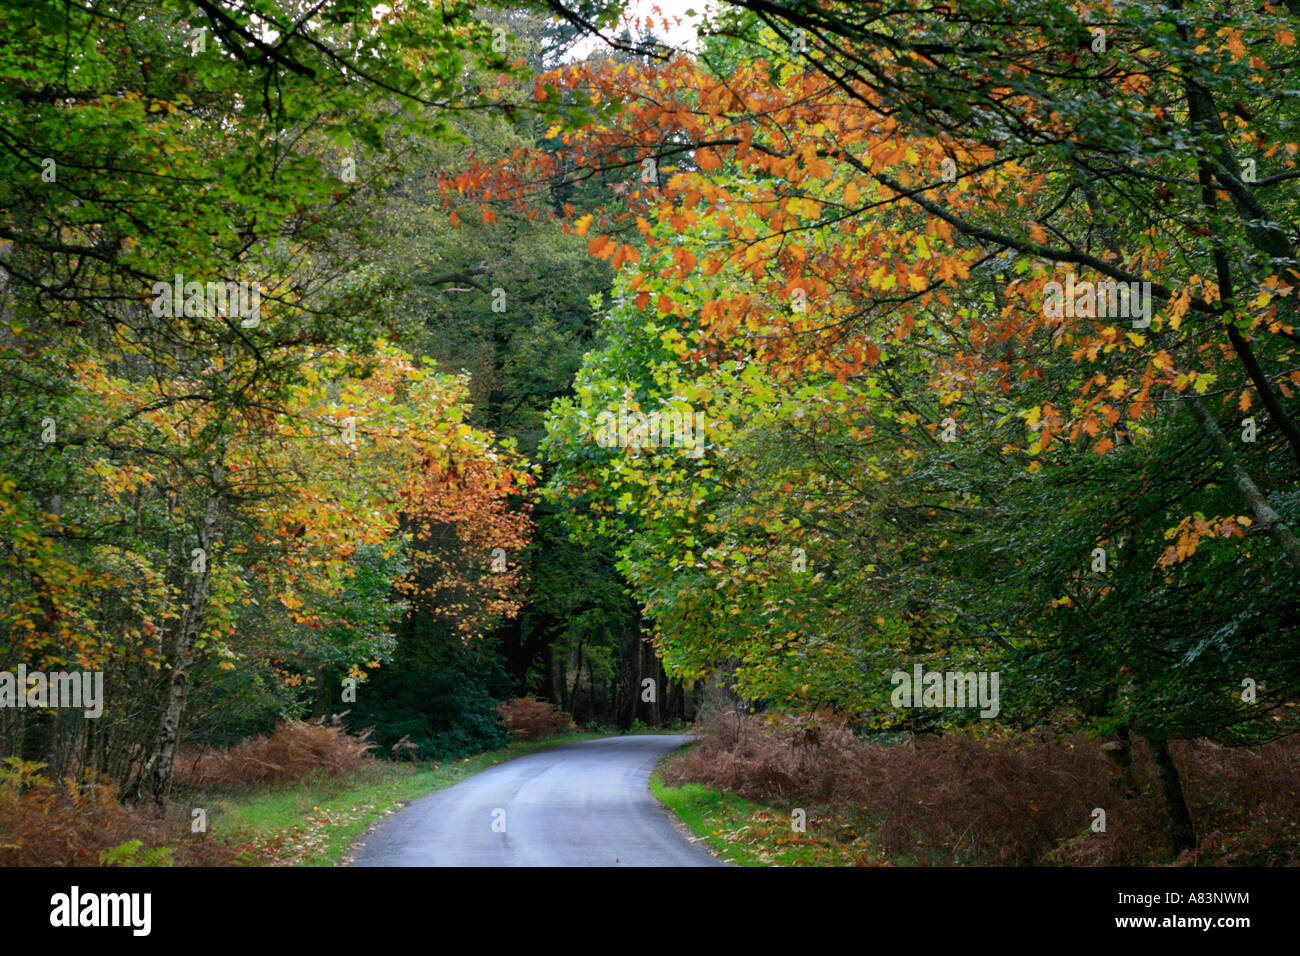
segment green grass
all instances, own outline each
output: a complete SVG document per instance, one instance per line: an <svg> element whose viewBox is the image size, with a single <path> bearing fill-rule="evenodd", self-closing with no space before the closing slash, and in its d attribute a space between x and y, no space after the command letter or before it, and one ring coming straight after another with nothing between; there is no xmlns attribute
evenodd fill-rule
<svg viewBox="0 0 1300 956"><path fill-rule="evenodd" d="M577 732L543 741L512 744L506 748L458 760L431 763L381 764L369 772L335 778L320 777L300 784L245 793L186 794L177 801L186 808L203 807L208 811L208 827L214 835L227 836L246 846L251 858L262 864L302 866L337 866L344 862L354 844L364 836L370 826L405 803L446 788L506 760L564 744L611 735L597 732Z"/></svg>
<svg viewBox="0 0 1300 956"><path fill-rule="evenodd" d="M705 839L714 854L725 861L744 866L760 866L767 865L754 850L733 842L723 836L747 824L761 806L738 796L691 783L672 788L663 783L657 770L651 777L651 789L655 797L678 816L695 837Z"/></svg>
<svg viewBox="0 0 1300 956"><path fill-rule="evenodd" d="M655 796L681 819L695 837L704 839L718 858L742 866L875 866L888 864L881 852L871 844L868 829L857 820L831 814L827 807L805 807L805 832L797 832L792 824L792 808L759 803L731 793L690 782L673 788L662 781L663 761L651 776L651 789Z"/></svg>

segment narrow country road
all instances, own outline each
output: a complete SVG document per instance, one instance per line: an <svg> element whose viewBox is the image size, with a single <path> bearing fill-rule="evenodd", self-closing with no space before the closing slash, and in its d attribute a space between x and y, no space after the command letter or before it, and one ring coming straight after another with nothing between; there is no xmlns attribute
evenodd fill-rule
<svg viewBox="0 0 1300 956"><path fill-rule="evenodd" d="M679 735L635 735L584 741L510 760L408 805L370 835L351 866L720 866L717 860L682 837L647 788L650 772L661 756L682 745L685 738Z"/></svg>

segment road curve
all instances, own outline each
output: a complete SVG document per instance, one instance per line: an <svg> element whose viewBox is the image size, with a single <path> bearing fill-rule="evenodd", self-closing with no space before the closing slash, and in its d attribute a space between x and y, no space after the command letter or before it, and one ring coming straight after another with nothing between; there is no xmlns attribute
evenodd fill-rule
<svg viewBox="0 0 1300 956"><path fill-rule="evenodd" d="M631 735L584 741L506 761L452 787L414 801L373 832L352 861L352 866L701 866L722 864L681 836L647 788L650 772L664 754L683 745L682 735Z"/></svg>

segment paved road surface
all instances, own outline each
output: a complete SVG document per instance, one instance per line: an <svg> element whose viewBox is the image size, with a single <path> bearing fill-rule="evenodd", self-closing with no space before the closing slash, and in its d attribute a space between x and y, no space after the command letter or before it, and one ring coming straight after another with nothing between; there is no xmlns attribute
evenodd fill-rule
<svg viewBox="0 0 1300 956"><path fill-rule="evenodd" d="M581 742L513 759L408 805L374 831L352 863L356 866L718 866L719 862L681 836L648 790L648 775L661 757L685 742L681 735L629 735Z"/></svg>

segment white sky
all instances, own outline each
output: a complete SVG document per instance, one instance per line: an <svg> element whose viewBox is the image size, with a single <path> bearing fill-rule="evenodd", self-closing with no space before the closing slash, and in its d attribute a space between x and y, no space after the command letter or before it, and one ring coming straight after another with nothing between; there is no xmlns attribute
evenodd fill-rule
<svg viewBox="0 0 1300 956"><path fill-rule="evenodd" d="M667 41L676 48L691 50L695 49L698 41L695 26L703 12L712 5L712 0L631 0L626 9L626 15L636 18L637 27L644 27L646 16L653 17L655 35L665 39L665 32L661 20L666 17L669 25L666 35ZM576 45L570 55L569 59L580 59L589 53L604 46L602 40L591 38ZM685 14L688 9L695 11L695 17L689 17ZM681 24L673 24L676 17L681 17Z"/></svg>

